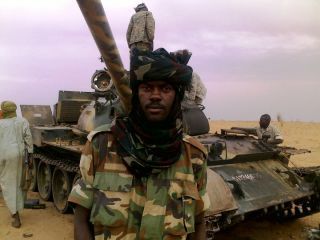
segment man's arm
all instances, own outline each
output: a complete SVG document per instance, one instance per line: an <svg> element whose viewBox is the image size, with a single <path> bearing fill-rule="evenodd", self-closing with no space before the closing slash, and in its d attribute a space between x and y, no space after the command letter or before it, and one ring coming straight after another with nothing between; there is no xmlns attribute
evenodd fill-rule
<svg viewBox="0 0 320 240"><path fill-rule="evenodd" d="M280 132L276 127L272 126L271 125L271 129L272 131L274 136L273 138L269 138L267 141L268 143L273 144L279 144L283 143L283 138L280 133Z"/></svg>
<svg viewBox="0 0 320 240"><path fill-rule="evenodd" d="M269 139L268 138L267 143L274 144L280 144L284 141L283 140L282 138L276 138L274 139Z"/></svg>
<svg viewBox="0 0 320 240"><path fill-rule="evenodd" d="M205 240L206 238L206 229L204 217L204 212L203 212L196 216L195 221L195 232L187 235L187 240Z"/></svg>
<svg viewBox="0 0 320 240"><path fill-rule="evenodd" d="M89 221L90 217L90 210L86 208L79 205L76 205L74 216L74 239L77 240L93 240L94 238L93 228L92 225Z"/></svg>
<svg viewBox="0 0 320 240"><path fill-rule="evenodd" d="M191 155L198 161L193 161L192 168L193 166L193 171L199 195L199 199L196 200L196 205L194 214L195 220L195 232L188 234L187 239L190 240L206 240L206 229L204 216L206 211L210 208L210 200L208 194L206 190L207 182L207 160L206 162L207 155L207 151L201 143L192 138L184 139L196 148L191 148Z"/></svg>
<svg viewBox="0 0 320 240"><path fill-rule="evenodd" d="M151 12L149 12L147 13L146 22L146 27L147 35L150 41L153 41L154 39L155 26L155 22L153 16Z"/></svg>
<svg viewBox="0 0 320 240"><path fill-rule="evenodd" d="M196 104L202 104L202 103L206 96L207 90L200 77L197 73L193 72L195 73L193 73L196 79L197 83L196 91L196 95L195 100Z"/></svg>
<svg viewBox="0 0 320 240"><path fill-rule="evenodd" d="M128 43L128 47L130 47L129 44L130 42L131 34L133 26L133 20L131 17L130 23L129 23L126 35L127 43Z"/></svg>
<svg viewBox="0 0 320 240"><path fill-rule="evenodd" d="M94 180L94 176L95 172L93 171L95 158L94 150L92 145L96 142L87 141L83 149L80 161L80 166L81 178L73 187L68 197L68 201L75 206L74 221L74 240L90 240L95 238L93 236L92 225L90 222L90 214L94 199L92 185Z"/></svg>

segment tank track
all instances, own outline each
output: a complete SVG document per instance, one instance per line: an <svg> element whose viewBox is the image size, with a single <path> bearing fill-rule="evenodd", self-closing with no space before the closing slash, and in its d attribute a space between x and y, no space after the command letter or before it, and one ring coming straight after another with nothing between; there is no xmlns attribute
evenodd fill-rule
<svg viewBox="0 0 320 240"><path fill-rule="evenodd" d="M64 170L71 173L80 173L79 164L79 163L66 159L62 159L52 154L48 155L49 154L35 153L34 156L35 159L39 159L49 165L53 166L58 167L62 170Z"/></svg>

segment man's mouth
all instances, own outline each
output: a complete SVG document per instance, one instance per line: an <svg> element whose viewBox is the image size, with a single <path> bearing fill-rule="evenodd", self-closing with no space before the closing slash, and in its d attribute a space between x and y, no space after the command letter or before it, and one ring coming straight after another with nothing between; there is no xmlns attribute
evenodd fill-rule
<svg viewBox="0 0 320 240"><path fill-rule="evenodd" d="M156 104L158 105L153 105L149 104L151 105L146 106L147 111L149 111L149 112L154 114L162 112L164 109L165 108L161 105Z"/></svg>

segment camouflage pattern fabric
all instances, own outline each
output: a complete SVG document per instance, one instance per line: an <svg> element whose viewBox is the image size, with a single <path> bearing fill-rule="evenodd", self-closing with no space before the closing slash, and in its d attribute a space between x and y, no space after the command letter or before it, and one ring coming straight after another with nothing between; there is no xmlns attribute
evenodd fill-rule
<svg viewBox="0 0 320 240"><path fill-rule="evenodd" d="M81 158L80 167L82 178L73 188L69 197L69 201L80 205L91 210L90 222L94 223L96 239L138 239L142 240L151 239L186 239L188 233L195 232L195 216L207 210L210 203L206 191L206 152L202 145L193 138L186 136L183 141L183 151L178 162L157 174L153 174L147 177L136 177L130 173L116 152L117 144L112 134L104 132L96 134L92 141L87 142Z"/></svg>
<svg viewBox="0 0 320 240"><path fill-rule="evenodd" d="M129 24L128 27L126 35L127 41L129 47L133 44L135 43L142 42L150 44L152 46L153 44L155 28L155 22L152 13L149 11L139 11L132 16Z"/></svg>
<svg viewBox="0 0 320 240"><path fill-rule="evenodd" d="M152 48L151 44L142 42L139 42L131 44L130 49L132 52L134 48L136 48L140 51L148 51L152 50Z"/></svg>
<svg viewBox="0 0 320 240"><path fill-rule="evenodd" d="M152 52L144 52L134 49L131 58L130 65L130 82L132 91L135 91L140 83L144 82L153 81L164 81L169 83L176 87L186 87L191 84L192 68L188 65L177 62L175 58L168 53L164 48L160 48Z"/></svg>
<svg viewBox="0 0 320 240"><path fill-rule="evenodd" d="M191 85L190 89L185 91L185 95L183 101L183 103L190 105L195 104L202 104L202 103L205 98L207 91L207 90L200 77L197 73L193 72L192 76Z"/></svg>

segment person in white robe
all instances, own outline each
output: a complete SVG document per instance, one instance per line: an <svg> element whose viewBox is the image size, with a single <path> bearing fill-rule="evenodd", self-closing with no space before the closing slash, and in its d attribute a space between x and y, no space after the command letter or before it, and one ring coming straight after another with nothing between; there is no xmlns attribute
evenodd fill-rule
<svg viewBox="0 0 320 240"><path fill-rule="evenodd" d="M2 117L0 120L0 184L4 200L13 218L12 226L18 228L22 225L21 224L19 213L24 207L24 199L21 186L24 184L24 179L22 179L22 174L24 166L24 159L25 149L27 149L28 154L33 154L33 143L28 121L21 117L17 117L16 112L17 107L15 103L10 101L5 101L1 103Z"/></svg>

